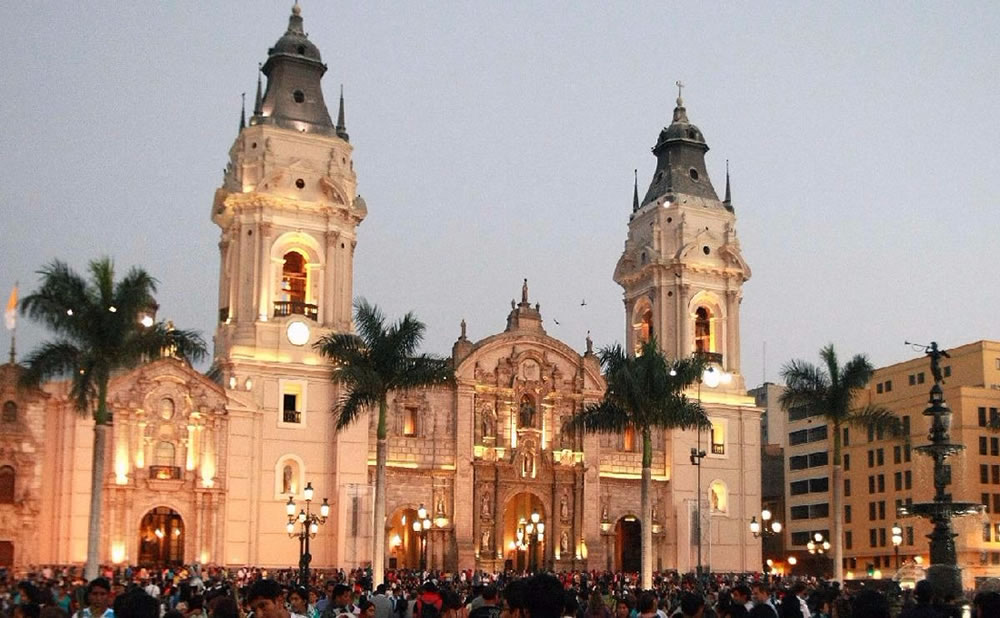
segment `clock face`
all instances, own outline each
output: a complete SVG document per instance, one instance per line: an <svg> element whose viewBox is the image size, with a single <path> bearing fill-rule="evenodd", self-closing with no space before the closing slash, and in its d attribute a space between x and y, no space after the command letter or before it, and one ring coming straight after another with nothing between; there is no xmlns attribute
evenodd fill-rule
<svg viewBox="0 0 1000 618"><path fill-rule="evenodd" d="M288 324L286 332L289 342L297 346L305 345L309 341L310 335L310 328L304 321L295 320Z"/></svg>

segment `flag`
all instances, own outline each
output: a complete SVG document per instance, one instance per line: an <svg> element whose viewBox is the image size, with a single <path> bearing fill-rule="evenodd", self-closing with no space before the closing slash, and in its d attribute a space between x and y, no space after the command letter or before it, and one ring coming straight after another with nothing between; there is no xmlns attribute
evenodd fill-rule
<svg viewBox="0 0 1000 618"><path fill-rule="evenodd" d="M18 286L16 283L10 294L5 313L5 322L7 330L14 330L16 323L16 313L18 298Z"/></svg>

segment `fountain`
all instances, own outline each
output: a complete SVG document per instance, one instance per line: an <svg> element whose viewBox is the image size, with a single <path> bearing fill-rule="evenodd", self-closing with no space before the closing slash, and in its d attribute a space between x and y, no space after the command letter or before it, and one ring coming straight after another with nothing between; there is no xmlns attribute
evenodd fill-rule
<svg viewBox="0 0 1000 618"><path fill-rule="evenodd" d="M898 508L898 515L926 517L933 525L933 530L927 537L930 541L930 565L926 571L926 579L931 582L937 596L941 599L953 598L957 601L963 594L961 571L957 564L957 553L954 539L957 535L952 528L952 519L959 516L981 514L984 507L980 504L968 502L954 502L950 493L946 493L946 487L951 484L951 467L944 462L947 458L962 451L965 445L951 443L949 433L952 414L943 397L940 359L949 357L946 351L938 349L935 341L925 348L931 360L931 371L935 381L930 391L929 405L922 414L933 418L929 436L930 444L915 447L916 452L932 457L934 462L933 475L935 491L933 501L914 504Z"/></svg>

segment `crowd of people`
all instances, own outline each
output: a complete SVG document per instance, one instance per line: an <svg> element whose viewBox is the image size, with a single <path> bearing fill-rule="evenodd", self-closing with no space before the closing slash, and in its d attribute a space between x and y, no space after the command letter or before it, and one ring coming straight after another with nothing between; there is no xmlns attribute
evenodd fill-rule
<svg viewBox="0 0 1000 618"><path fill-rule="evenodd" d="M0 617L5 618L740 618L946 618L962 616L956 599L937 599L929 582L919 582L914 590L891 593L863 587L850 589L815 578L766 577L758 574L711 574L699 578L672 573L655 574L652 589L640 590L636 575L606 572L523 573L443 572L404 570L387 570L384 583L374 586L368 569L313 571L306 586L296 570L201 568L194 564L188 568L139 569L133 568L106 569L101 576L86 583L76 568L40 568L21 577L0 570ZM974 596L971 616L1000 617L1000 590L983 590Z"/></svg>

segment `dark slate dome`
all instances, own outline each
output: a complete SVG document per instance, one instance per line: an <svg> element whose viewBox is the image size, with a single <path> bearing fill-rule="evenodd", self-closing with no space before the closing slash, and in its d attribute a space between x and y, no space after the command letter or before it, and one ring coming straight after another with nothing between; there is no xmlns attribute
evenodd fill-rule
<svg viewBox="0 0 1000 618"><path fill-rule="evenodd" d="M696 126L690 123L686 114L682 99L678 97L677 102L677 106L674 111L672 123L661 131L657 143L657 147L668 141L677 140L684 140L702 144L706 144L705 139L700 129Z"/></svg>
<svg viewBox="0 0 1000 618"><path fill-rule="evenodd" d="M280 54L303 57L318 62L322 61L318 47L308 40L304 32L300 6L296 4L292 10L287 31L268 51L268 55L272 56Z"/></svg>

